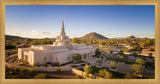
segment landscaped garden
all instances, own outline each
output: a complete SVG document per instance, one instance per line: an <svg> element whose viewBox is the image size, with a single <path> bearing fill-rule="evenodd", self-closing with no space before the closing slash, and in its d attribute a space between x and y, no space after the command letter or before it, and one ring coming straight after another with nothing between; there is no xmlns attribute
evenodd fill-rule
<svg viewBox="0 0 160 84"><path fill-rule="evenodd" d="M5 70L5 74L6 72L5 78L8 79L12 78L19 79L31 79L35 77L37 74L38 76L38 74L37 70L33 69L31 70L23 69L22 67L22 69L14 67L7 67L6 65ZM37 78L38 78L38 77L37 76Z"/></svg>

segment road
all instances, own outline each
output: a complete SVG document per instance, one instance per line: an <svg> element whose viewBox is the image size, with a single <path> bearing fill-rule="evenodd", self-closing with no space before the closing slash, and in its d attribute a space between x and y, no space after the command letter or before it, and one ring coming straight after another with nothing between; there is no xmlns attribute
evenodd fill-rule
<svg viewBox="0 0 160 84"><path fill-rule="evenodd" d="M52 78L57 79L76 79L75 75L70 71L65 71L61 72L47 72L46 75L46 79L54 79Z"/></svg>

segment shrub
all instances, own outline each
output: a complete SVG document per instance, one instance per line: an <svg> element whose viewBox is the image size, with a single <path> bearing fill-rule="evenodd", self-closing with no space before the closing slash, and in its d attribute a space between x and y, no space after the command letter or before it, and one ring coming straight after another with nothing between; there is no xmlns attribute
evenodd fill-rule
<svg viewBox="0 0 160 84"><path fill-rule="evenodd" d="M6 50L5 54L9 56L9 55L16 54L17 53L17 49L12 49L10 50Z"/></svg>
<svg viewBox="0 0 160 84"><path fill-rule="evenodd" d="M111 79L112 77L112 73L111 73L107 71L106 72L104 76L105 79Z"/></svg>
<svg viewBox="0 0 160 84"><path fill-rule="evenodd" d="M132 66L131 64L131 69L135 71L136 73L140 73L144 72L144 67L143 69L142 65L138 64L133 64Z"/></svg>
<svg viewBox="0 0 160 84"><path fill-rule="evenodd" d="M24 65L27 65L30 64L26 61L22 60L22 61Z"/></svg>
<svg viewBox="0 0 160 84"><path fill-rule="evenodd" d="M116 68L117 66L115 62L111 62L110 64L112 68Z"/></svg>
<svg viewBox="0 0 160 84"><path fill-rule="evenodd" d="M15 66L14 71L19 72L20 70L20 68L16 68Z"/></svg>
<svg viewBox="0 0 160 84"><path fill-rule="evenodd" d="M108 71L106 69L102 70L102 68L99 72L99 76L103 77L104 79L105 73Z"/></svg>
<svg viewBox="0 0 160 84"><path fill-rule="evenodd" d="M155 51L155 49L153 48L149 48L150 51Z"/></svg>
<svg viewBox="0 0 160 84"><path fill-rule="evenodd" d="M49 65L47 64L43 64L44 67L47 67Z"/></svg>
<svg viewBox="0 0 160 84"><path fill-rule="evenodd" d="M95 55L100 55L101 54L100 49L97 48L95 52Z"/></svg>
<svg viewBox="0 0 160 84"><path fill-rule="evenodd" d="M15 49L16 47L12 45L7 45L6 44L5 49Z"/></svg>
<svg viewBox="0 0 160 84"><path fill-rule="evenodd" d="M82 55L78 54L74 54L72 57L73 60L76 61L81 61L82 59Z"/></svg>
<svg viewBox="0 0 160 84"><path fill-rule="evenodd" d="M137 77L135 73L131 74L127 72L127 74L125 76L126 79L136 79Z"/></svg>
<svg viewBox="0 0 160 84"><path fill-rule="evenodd" d="M124 55L124 54L123 50L120 50L119 53L120 55Z"/></svg>
<svg viewBox="0 0 160 84"><path fill-rule="evenodd" d="M75 75L76 80L77 79L81 79L82 77L78 75Z"/></svg>
<svg viewBox="0 0 160 84"><path fill-rule="evenodd" d="M146 63L144 59L140 58L139 57L136 61L136 63L141 64L142 65Z"/></svg>
<svg viewBox="0 0 160 84"><path fill-rule="evenodd" d="M34 66L39 66L39 64L38 63L34 63L33 67Z"/></svg>
<svg viewBox="0 0 160 84"><path fill-rule="evenodd" d="M136 54L134 51L133 56L137 57L138 56L137 53Z"/></svg>
<svg viewBox="0 0 160 84"><path fill-rule="evenodd" d="M91 77L89 75L92 70L92 68L88 65L86 64L84 68L85 76L87 78Z"/></svg>
<svg viewBox="0 0 160 84"><path fill-rule="evenodd" d="M111 49L110 54L113 54L113 51Z"/></svg>
<svg viewBox="0 0 160 84"><path fill-rule="evenodd" d="M91 70L93 70L91 72L92 74L97 73L99 73L100 69L100 68L93 66L91 66Z"/></svg>
<svg viewBox="0 0 160 84"><path fill-rule="evenodd" d="M41 73L37 75L33 78L36 79L44 79L46 76L46 74Z"/></svg>
<svg viewBox="0 0 160 84"><path fill-rule="evenodd" d="M150 53L148 54L149 58L152 58L152 53Z"/></svg>
<svg viewBox="0 0 160 84"><path fill-rule="evenodd" d="M34 67L31 71L33 73L37 73L37 71Z"/></svg>
<svg viewBox="0 0 160 84"><path fill-rule="evenodd" d="M23 69L20 69L20 72L23 73L27 72L29 70L25 69L21 68Z"/></svg>

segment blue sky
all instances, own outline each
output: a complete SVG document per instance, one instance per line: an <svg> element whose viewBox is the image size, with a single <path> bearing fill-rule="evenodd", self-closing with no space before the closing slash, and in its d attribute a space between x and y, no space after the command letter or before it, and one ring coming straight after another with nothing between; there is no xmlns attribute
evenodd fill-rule
<svg viewBox="0 0 160 84"><path fill-rule="evenodd" d="M144 6L146 5L121 5L117 6L113 5L78 5L80 6L72 5L69 6L65 5L13 5L7 5L5 8L5 33L11 35L15 35L24 37L37 38L43 38L47 37L52 38L58 36L61 29L62 19L63 18L64 18L64 22L66 34L71 38L74 37L79 37L91 32L96 32L105 36L109 38L120 37L126 37L132 35L139 37L143 37L154 38L155 36L155 9L154 5Z"/></svg>

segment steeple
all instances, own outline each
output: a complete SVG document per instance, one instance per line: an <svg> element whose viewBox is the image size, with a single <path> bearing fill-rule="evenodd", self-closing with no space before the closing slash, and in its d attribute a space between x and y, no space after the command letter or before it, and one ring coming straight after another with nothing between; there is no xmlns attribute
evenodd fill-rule
<svg viewBox="0 0 160 84"><path fill-rule="evenodd" d="M58 45L67 47L68 49L70 45L70 41L68 35L67 37L65 32L64 25L64 21L62 17L62 24L61 31L59 37L58 35L55 43L54 41L54 45Z"/></svg>
<svg viewBox="0 0 160 84"><path fill-rule="evenodd" d="M66 36L65 35L64 23L64 19L62 17L62 26L61 31L61 35L62 35Z"/></svg>

